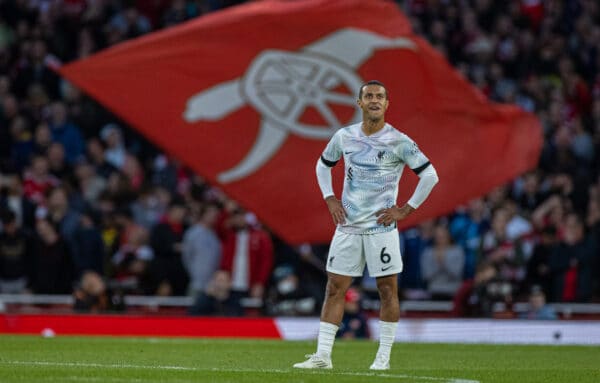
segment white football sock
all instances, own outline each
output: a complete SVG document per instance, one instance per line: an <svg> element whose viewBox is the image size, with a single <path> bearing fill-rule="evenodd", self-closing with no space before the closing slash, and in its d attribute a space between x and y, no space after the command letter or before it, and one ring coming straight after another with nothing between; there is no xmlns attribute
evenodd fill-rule
<svg viewBox="0 0 600 383"><path fill-rule="evenodd" d="M319 329L318 340L317 355L325 357L330 358L336 334L339 327L333 324L325 322L320 322Z"/></svg>
<svg viewBox="0 0 600 383"><path fill-rule="evenodd" d="M380 344L376 355L386 359L390 359L391 349L394 342L398 322L391 322L379 321L380 327Z"/></svg>

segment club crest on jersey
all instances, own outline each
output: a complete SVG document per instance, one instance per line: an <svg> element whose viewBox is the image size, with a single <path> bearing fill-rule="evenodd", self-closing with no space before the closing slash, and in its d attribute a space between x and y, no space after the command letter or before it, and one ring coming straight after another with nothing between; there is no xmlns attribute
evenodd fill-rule
<svg viewBox="0 0 600 383"><path fill-rule="evenodd" d="M362 113L357 108L350 119L344 120L329 105L334 104L351 107L355 106L355 95L338 91L342 87L355 92L364 82L355 71L359 66L372 56L375 50L392 48L416 50L416 44L408 38L389 38L369 31L346 28L336 31L303 47L297 52L277 50L266 50L259 53L242 76L231 81L221 83L194 95L187 100L183 118L188 123L219 120L247 105L251 106L261 115L261 124L255 143L246 156L234 167L218 174L217 179L220 183L228 183L245 178L263 166L282 146L290 133L307 139L327 140L340 128L349 123L360 119ZM324 124L310 124L299 120L308 108L317 112Z"/></svg>

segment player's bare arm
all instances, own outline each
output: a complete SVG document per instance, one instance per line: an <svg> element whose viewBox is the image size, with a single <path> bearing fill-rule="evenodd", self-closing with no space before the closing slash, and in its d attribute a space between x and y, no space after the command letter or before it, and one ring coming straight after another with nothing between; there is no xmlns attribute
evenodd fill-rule
<svg viewBox="0 0 600 383"><path fill-rule="evenodd" d="M378 218L377 223L386 226L388 226L397 221L405 219L409 215L416 209L411 206L406 204L401 207L395 205L389 208L379 210L375 214Z"/></svg>
<svg viewBox="0 0 600 383"><path fill-rule="evenodd" d="M333 196L328 196L325 200L327 204L329 210L332 216L333 220L336 225L345 223L346 213L340 200Z"/></svg>

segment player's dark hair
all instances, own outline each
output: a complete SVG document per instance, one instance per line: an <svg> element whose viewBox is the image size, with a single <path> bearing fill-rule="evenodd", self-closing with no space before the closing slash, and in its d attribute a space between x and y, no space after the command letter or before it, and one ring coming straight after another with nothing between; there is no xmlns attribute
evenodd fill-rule
<svg viewBox="0 0 600 383"><path fill-rule="evenodd" d="M363 90L364 87L370 85L376 85L380 86L384 88L385 92L386 99L388 98L387 89L383 83L377 80L371 80L362 84L359 90L358 98L360 99L362 98Z"/></svg>

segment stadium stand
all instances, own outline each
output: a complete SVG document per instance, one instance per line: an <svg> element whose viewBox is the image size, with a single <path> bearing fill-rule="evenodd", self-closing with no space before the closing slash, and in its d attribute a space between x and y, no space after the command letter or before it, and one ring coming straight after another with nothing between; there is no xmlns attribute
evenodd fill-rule
<svg viewBox="0 0 600 383"><path fill-rule="evenodd" d="M215 314L226 314L239 305L246 315L316 315L323 299L327 245L313 243L294 248L275 237L249 212L172 157L157 148L85 94L55 74L52 68L89 55L124 41L242 2L230 0L92 1L0 1L0 303L5 311L59 310L185 313L197 300L185 294L204 294L212 300ZM561 318L598 318L600 283L600 4L593 0L428 1L408 0L397 2L412 22L413 28L448 58L449 62L490 99L502 103L514 103L537 115L543 126L544 144L538 168L455 210L452 214L401 232L405 270L400 279L405 315L515 317L527 311L531 292L542 293ZM261 280L260 288L231 288L230 276L215 262L209 276L195 275L193 241L205 237L214 240L217 256L226 251L235 226L250 226L273 250L273 266L267 281ZM457 254L463 260L462 277L433 290L428 263L436 252ZM363 293L363 309L376 312L372 281L368 277L356 283ZM219 208L215 219L206 217L207 206ZM187 283L190 274L196 279L193 287ZM255 256L270 258L269 250Z"/></svg>

